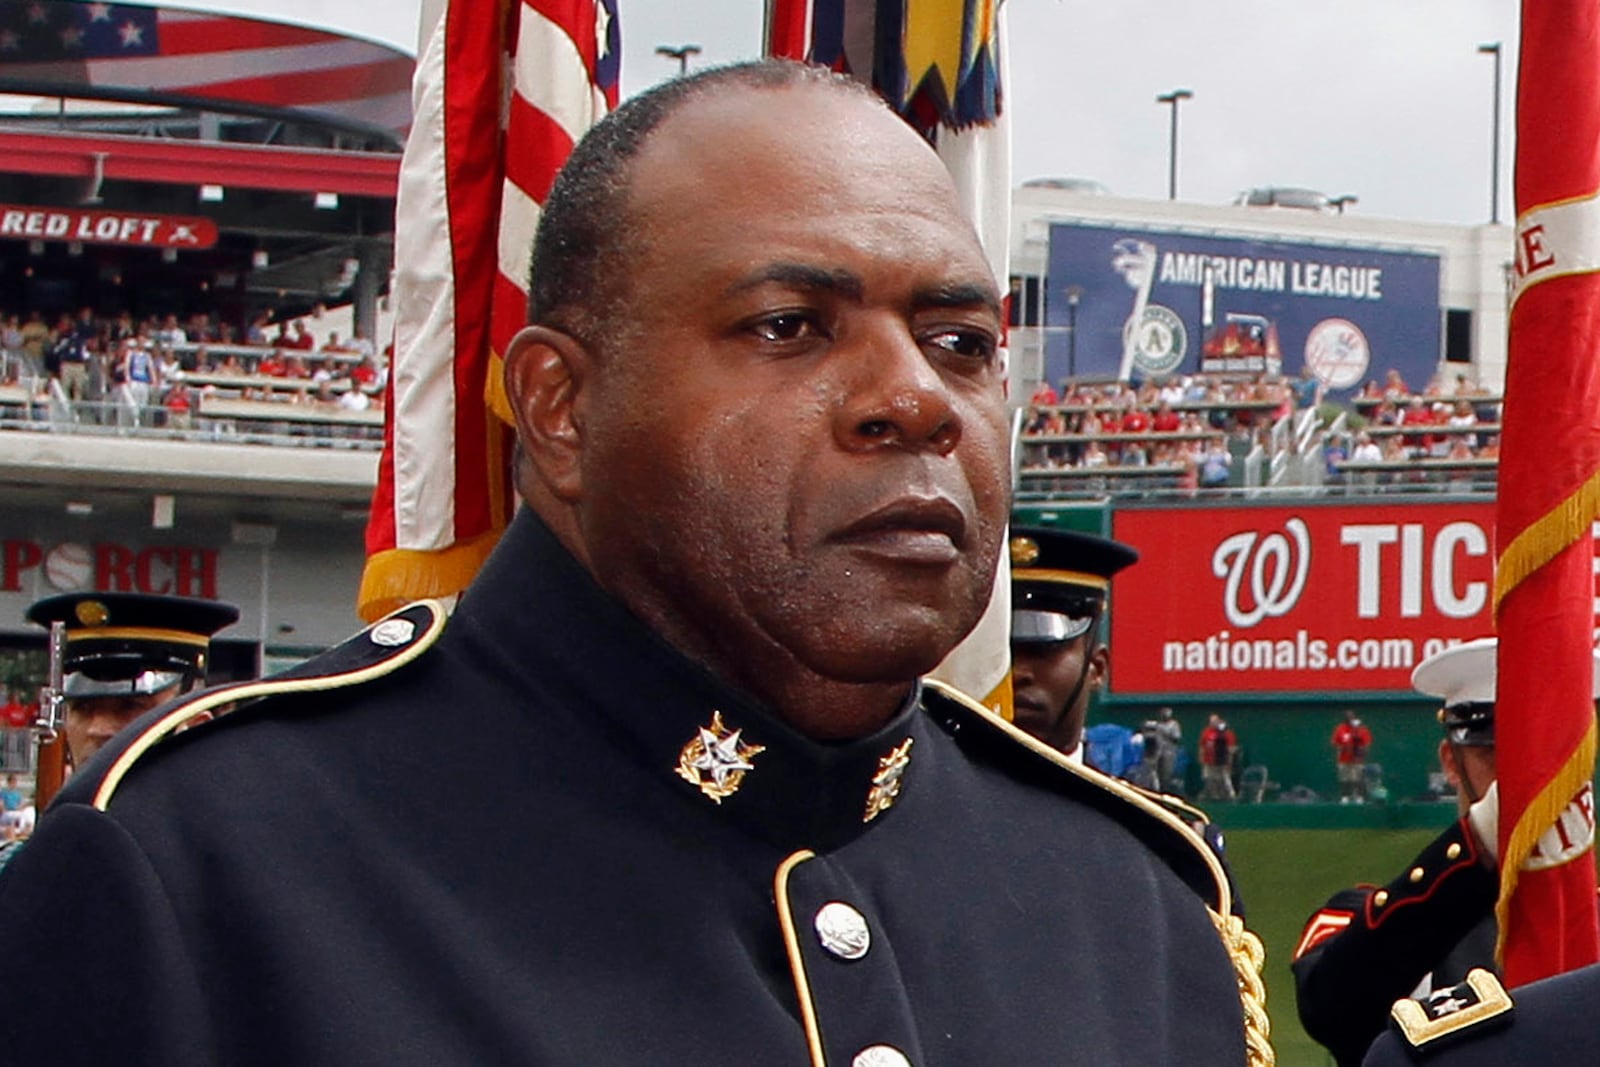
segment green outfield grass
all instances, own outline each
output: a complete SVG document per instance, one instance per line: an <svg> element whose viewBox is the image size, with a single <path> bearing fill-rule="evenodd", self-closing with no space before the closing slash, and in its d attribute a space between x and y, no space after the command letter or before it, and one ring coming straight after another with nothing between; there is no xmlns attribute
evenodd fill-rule
<svg viewBox="0 0 1600 1067"><path fill-rule="evenodd" d="M1227 832L1227 851L1246 906L1248 926L1262 938L1267 952L1264 974L1278 1067L1331 1067L1333 1059L1301 1030L1295 1009L1293 979L1288 965L1304 922L1319 905L1341 887L1362 882L1385 882L1398 875L1442 828L1431 830L1236 830Z"/></svg>

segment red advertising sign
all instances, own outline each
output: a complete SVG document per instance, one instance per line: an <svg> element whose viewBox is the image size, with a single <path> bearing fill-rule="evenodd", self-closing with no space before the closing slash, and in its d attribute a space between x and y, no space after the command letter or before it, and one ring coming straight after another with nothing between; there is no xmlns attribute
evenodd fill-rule
<svg viewBox="0 0 1600 1067"><path fill-rule="evenodd" d="M1493 503L1412 503L1118 510L1113 513L1113 536L1139 549L1141 560L1116 578L1112 606L1113 692L1122 695L1146 694L1408 690L1414 664L1448 644L1492 633Z"/></svg>
<svg viewBox="0 0 1600 1067"><path fill-rule="evenodd" d="M188 249L206 249L216 245L219 232L214 221L202 216L177 216L115 211L0 204L0 237L25 240L50 240L131 246Z"/></svg>

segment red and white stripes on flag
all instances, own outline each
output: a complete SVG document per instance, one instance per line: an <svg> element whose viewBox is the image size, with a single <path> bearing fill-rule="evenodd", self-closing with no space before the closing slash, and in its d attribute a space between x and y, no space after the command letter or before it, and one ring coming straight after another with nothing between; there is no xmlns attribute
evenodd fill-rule
<svg viewBox="0 0 1600 1067"><path fill-rule="evenodd" d="M366 539L368 558L357 606L370 620L413 598L454 596L467 586L507 524L512 506L509 415L502 391L499 356L526 319L528 268L541 203L576 140L616 103L619 34L611 0L450 0L419 60L414 91L414 122L402 162L396 214L395 339L384 451Z"/></svg>
<svg viewBox="0 0 1600 1067"><path fill-rule="evenodd" d="M1507 985L1517 985L1600 960L1600 925L1597 921L1593 789L1597 740L1592 674L1595 580L1591 528L1600 512L1600 136L1600 4L1593 0L1523 0L1517 122L1515 288L1512 305L1497 509L1496 621L1499 638L1496 725L1501 870L1500 929L1502 963Z"/></svg>

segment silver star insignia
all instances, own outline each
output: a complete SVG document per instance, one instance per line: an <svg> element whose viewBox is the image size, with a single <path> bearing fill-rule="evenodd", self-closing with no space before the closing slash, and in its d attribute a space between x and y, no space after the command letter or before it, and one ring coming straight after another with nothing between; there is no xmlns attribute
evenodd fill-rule
<svg viewBox="0 0 1600 1067"><path fill-rule="evenodd" d="M750 760L764 750L765 746L750 744L742 740L742 730L729 730L722 721L720 711L714 711L711 725L698 728L696 736L681 749L677 770L679 776L697 786L703 794L718 804L739 789L745 774L754 768Z"/></svg>

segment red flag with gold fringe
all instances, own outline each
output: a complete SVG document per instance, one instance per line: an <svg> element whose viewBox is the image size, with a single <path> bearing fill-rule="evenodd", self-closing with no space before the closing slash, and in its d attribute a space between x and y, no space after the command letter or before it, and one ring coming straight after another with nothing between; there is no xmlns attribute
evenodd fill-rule
<svg viewBox="0 0 1600 1067"><path fill-rule="evenodd" d="M1592 525L1600 511L1600 5L1593 0L1523 0L1517 123L1515 288L1512 307L1497 515L1496 613L1499 642L1496 725L1501 857L1500 950L1506 984L1518 985L1600 960L1600 925L1597 921L1592 780L1595 771L1596 729L1592 688L1595 600Z"/></svg>

